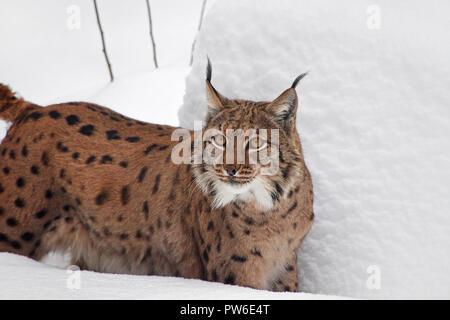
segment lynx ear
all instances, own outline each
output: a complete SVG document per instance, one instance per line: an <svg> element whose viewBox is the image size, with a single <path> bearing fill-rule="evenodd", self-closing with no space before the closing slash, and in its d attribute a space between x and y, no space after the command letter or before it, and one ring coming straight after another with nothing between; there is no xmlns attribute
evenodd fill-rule
<svg viewBox="0 0 450 320"><path fill-rule="evenodd" d="M278 122L282 126L287 128L292 126L295 121L298 104L298 100L295 88L298 83L307 73L303 73L295 79L291 87L283 92L283 93L268 105L267 104L266 110L274 116L274 120Z"/></svg>
<svg viewBox="0 0 450 320"><path fill-rule="evenodd" d="M206 75L206 91L208 108L206 120L208 121L223 109L230 102L227 98L223 96L212 86L211 81L212 70L211 65L209 58L208 59Z"/></svg>

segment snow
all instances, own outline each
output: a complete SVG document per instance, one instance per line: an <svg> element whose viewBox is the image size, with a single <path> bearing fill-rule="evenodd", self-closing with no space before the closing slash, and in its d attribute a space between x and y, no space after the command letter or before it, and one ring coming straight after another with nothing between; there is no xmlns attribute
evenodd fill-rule
<svg viewBox="0 0 450 320"><path fill-rule="evenodd" d="M309 70L310 74L297 86L300 99L298 127L303 143L307 164L313 176L316 220L299 253L300 287L305 292L368 298L450 298L450 199L450 92L450 80L449 1L378 1L284 0L275 2L266 0L218 0L206 16L198 41L193 68L187 79L184 103L179 112L180 125L192 128L194 120L202 120L206 111L204 86L206 55L210 57L213 67L212 83L219 92L231 98L270 100L289 87L296 75ZM371 286L378 273L381 286Z"/></svg>
<svg viewBox="0 0 450 320"><path fill-rule="evenodd" d="M74 269L49 266L18 255L6 253L0 253L0 299L176 299L184 299L188 300L197 299L211 300L216 299L238 300L243 299L293 300L312 299L342 299L339 297L301 293L278 293L192 279L154 276L137 276L99 273L87 271L78 271Z"/></svg>

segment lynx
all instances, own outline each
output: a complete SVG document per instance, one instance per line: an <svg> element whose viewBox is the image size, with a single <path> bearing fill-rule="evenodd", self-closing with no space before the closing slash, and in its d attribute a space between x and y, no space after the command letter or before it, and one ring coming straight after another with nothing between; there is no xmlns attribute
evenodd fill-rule
<svg viewBox="0 0 450 320"><path fill-rule="evenodd" d="M206 124L201 130L215 129L218 134L203 142L203 146L211 144L218 145L225 151L230 144L224 132L228 129L266 129L279 131L278 151L279 168L271 175L260 175L263 165L247 163L249 151L267 149L273 141L246 136L246 160L242 163L225 161L221 163L173 163L171 150L180 142L171 140L174 127L147 123L131 119L102 106L83 102L71 102L42 107L16 97L6 85L0 85L0 119L13 122L0 146L0 251L16 253L38 260L51 251L70 251L72 262L83 269L101 272L186 277L276 291L298 291L297 251L303 239L310 229L314 218L312 182L303 157L301 143L296 129L297 97L295 87L304 74L298 77L291 86L272 102L256 102L225 98L211 85L211 68L208 62L206 82L207 108Z"/></svg>

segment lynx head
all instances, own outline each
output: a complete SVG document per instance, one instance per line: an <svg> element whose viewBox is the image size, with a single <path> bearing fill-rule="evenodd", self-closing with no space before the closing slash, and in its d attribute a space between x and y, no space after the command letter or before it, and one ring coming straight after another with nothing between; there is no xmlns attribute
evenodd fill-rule
<svg viewBox="0 0 450 320"><path fill-rule="evenodd" d="M235 201L254 201L256 206L263 210L271 210L298 178L304 165L301 146L296 127L296 115L298 104L298 100L295 88L297 84L307 73L302 74L295 79L291 87L284 91L281 95L271 102L257 102L227 98L219 93L211 84L211 65L208 59L206 85L207 102L208 106L205 125L202 134L202 144L201 161L196 161L194 172L196 182L203 192L212 196L214 208L219 208Z"/></svg>

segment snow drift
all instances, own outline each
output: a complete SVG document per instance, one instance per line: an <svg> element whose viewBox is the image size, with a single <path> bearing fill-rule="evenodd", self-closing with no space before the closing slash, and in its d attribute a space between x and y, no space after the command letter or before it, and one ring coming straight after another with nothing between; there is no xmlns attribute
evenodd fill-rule
<svg viewBox="0 0 450 320"><path fill-rule="evenodd" d="M243 299L297 300L310 299L342 299L338 297L298 293L278 293L198 280L169 277L153 276L141 276L108 274L77 270L72 268L63 269L46 265L18 255L6 253L0 253L0 299L181 299L185 300L198 299L228 299L232 300Z"/></svg>
<svg viewBox="0 0 450 320"><path fill-rule="evenodd" d="M231 98L266 100L273 99L290 85L295 76L305 71L311 71L298 87L300 104L297 124L304 147L307 164L311 171L316 195L315 204L316 222L298 254L302 291L370 298L450 298L450 213L450 108L450 70L448 60L450 49L448 38L450 4L445 1L374 1L332 1L284 0L280 1L256 0L218 0L208 13L198 38L193 69L188 77L184 103L179 112L180 125L192 128L194 120L203 119L206 110L204 87L206 54L211 58L213 66L212 84L223 94Z"/></svg>

